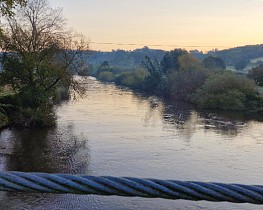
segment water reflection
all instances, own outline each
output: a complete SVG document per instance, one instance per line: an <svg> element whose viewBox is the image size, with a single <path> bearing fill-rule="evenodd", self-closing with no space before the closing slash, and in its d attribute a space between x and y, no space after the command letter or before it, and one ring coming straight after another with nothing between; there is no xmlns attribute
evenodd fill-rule
<svg viewBox="0 0 263 210"><path fill-rule="evenodd" d="M251 120L243 115L233 116L228 113L199 112L190 105L180 102L171 102L158 99L157 104L153 105L149 96L134 94L129 90L119 88L111 84L103 84L93 79L88 85L87 97L74 102L71 101L58 108L58 124L56 128L40 130L4 130L0 135L0 162L1 170L38 171L54 173L75 173L95 175L127 176L146 177L165 179L229 182L236 182L246 184L259 184L262 180L262 138L263 132L262 123ZM0 193L0 209L139 209L172 209L176 208L181 209L257 209L250 206L235 206L228 204L216 204L182 202L154 199L86 196L72 195L63 195Z"/></svg>
<svg viewBox="0 0 263 210"><path fill-rule="evenodd" d="M231 137L236 136L245 129L247 129L249 121L242 119L238 119L226 117L223 112L221 115L218 113L200 113L200 117L204 118L203 119L204 129L206 131L211 130L218 134L223 135L225 135Z"/></svg>
<svg viewBox="0 0 263 210"><path fill-rule="evenodd" d="M82 135L75 135L73 125L69 124L64 126L60 125L58 128L42 129L22 129L24 130L16 129L12 130L12 135L11 139L13 140L12 151L6 160L6 164L5 169L9 171L41 172L54 173L69 173L73 174L80 173L89 173L88 167L89 165L89 149L87 143L87 139Z"/></svg>
<svg viewBox="0 0 263 210"><path fill-rule="evenodd" d="M42 172L53 173L85 174L90 174L89 167L90 158L87 138L82 134L78 135L74 134L74 128L73 124L68 124L64 125L60 125L56 128L42 129L13 129L12 131L6 130L0 134L1 140L1 150L2 154L0 158L2 167L6 171ZM22 193L0 192L0 209L31 209L33 205L34 208L43 206L52 209L53 204L57 199L61 199L63 196L59 195L41 194L33 194L35 193L28 194Z"/></svg>
<svg viewBox="0 0 263 210"><path fill-rule="evenodd" d="M222 112L200 112L196 111L192 105L182 102L166 102L164 105L163 112L164 130L177 130L181 135L186 137L186 139L190 139L196 130L212 131L216 133L221 135L232 136L236 136L246 128L247 128L249 120L245 119L245 114L237 114Z"/></svg>
<svg viewBox="0 0 263 210"><path fill-rule="evenodd" d="M144 122L144 126L149 127L149 126L153 127L157 126L161 119L163 123L163 129L164 131L173 133L180 136L187 141L191 139L195 134L196 132L201 130L205 132L213 132L218 135L223 135L230 138L236 136L240 133L247 129L248 129L249 123L252 119L247 116L247 114L241 113L231 112L205 111L197 111L195 107L191 104L179 101L173 102L175 101L164 100L160 98L153 97L140 94L132 94L131 96L132 100L137 106L139 110L148 107L145 111ZM153 103L153 98L158 101Z"/></svg>

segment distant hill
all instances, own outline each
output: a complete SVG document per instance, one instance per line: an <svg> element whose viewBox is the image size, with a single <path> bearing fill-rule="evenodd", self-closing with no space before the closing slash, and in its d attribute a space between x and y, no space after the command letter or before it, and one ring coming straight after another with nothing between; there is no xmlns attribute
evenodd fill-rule
<svg viewBox="0 0 263 210"><path fill-rule="evenodd" d="M166 51L162 50L151 49L147 47L143 47L142 49L137 49L132 51L118 50L114 50L110 52L93 51L89 59L89 63L96 66L100 65L103 61L107 61L112 66L128 69L137 67L141 65L143 59L147 56L151 58L157 59L159 61L162 59ZM263 63L263 44L258 45L252 45L244 46L218 51L219 50L210 51L207 53L203 53L202 51L194 50L190 51L191 54L198 59L201 60L211 55L221 58L225 62L227 66L231 66L239 68L240 65L240 70L244 69L247 67L251 67L256 66Z"/></svg>
<svg viewBox="0 0 263 210"><path fill-rule="evenodd" d="M132 68L137 67L141 65L142 61L145 57L146 56L156 59L160 61L163 57L165 53L165 51L164 50L160 50L150 49L148 47L144 47L144 48L131 51L119 50L114 50L110 52L104 52L96 51L92 52L92 53L89 59L89 63L93 65L100 65L102 62L107 61L111 66L115 66L123 68Z"/></svg>
<svg viewBox="0 0 263 210"><path fill-rule="evenodd" d="M242 62L245 66L245 67L250 65L255 66L258 64L261 64L263 55L263 44L259 44L261 45L250 45L233 48L219 51L211 51L207 53L210 55L214 55L221 58L221 59L225 61L226 65L231 66L238 66L238 64L242 64Z"/></svg>

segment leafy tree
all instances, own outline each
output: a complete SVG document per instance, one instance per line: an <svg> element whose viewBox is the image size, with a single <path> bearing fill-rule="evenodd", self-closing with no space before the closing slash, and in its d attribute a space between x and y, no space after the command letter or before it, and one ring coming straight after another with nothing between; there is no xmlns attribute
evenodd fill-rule
<svg viewBox="0 0 263 210"><path fill-rule="evenodd" d="M248 74L248 77L254 80L256 80L254 81L258 84L256 85L263 86L263 64L250 70Z"/></svg>
<svg viewBox="0 0 263 210"><path fill-rule="evenodd" d="M182 55L187 54L187 51L182 49L176 49L169 52L166 52L161 62L161 67L162 65L163 72L168 73L172 71L176 71L179 70L180 65L179 61L179 57Z"/></svg>
<svg viewBox="0 0 263 210"><path fill-rule="evenodd" d="M202 66L199 60L195 58L190 54L188 53L189 54L184 54L179 57L178 60L179 67L178 71L179 70L185 71L193 69L198 69L202 68Z"/></svg>
<svg viewBox="0 0 263 210"><path fill-rule="evenodd" d="M183 54L185 55L181 55L178 59L179 63L179 69L178 71L174 71L170 73L167 79L168 81L168 85L169 95L173 98L179 100L190 101L192 96L195 92L196 90L202 86L209 75L210 73L203 67L199 61L191 55L189 54Z"/></svg>
<svg viewBox="0 0 263 210"><path fill-rule="evenodd" d="M142 63L144 67L149 73L147 77L145 79L144 89L148 91L150 91L154 92L158 90L158 87L161 82L163 77L163 72L160 63L155 59L151 59L147 56L146 56Z"/></svg>
<svg viewBox="0 0 263 210"><path fill-rule="evenodd" d="M221 59L218 57L210 56L206 58L205 58L202 63L203 64L205 68L212 69L214 69L225 70L226 68L225 62Z"/></svg>
<svg viewBox="0 0 263 210"><path fill-rule="evenodd" d="M198 90L193 98L193 100L199 107L203 108L207 108L229 110L244 110L248 109L250 104L254 101L261 101L256 91L255 83L251 80L245 77L239 76L233 74L227 73L221 74L216 74L207 79L204 85Z"/></svg>
<svg viewBox="0 0 263 210"><path fill-rule="evenodd" d="M102 62L97 71L97 75L98 74L102 72L108 71L111 72L112 70L112 68L110 66L108 61L103 61L105 62Z"/></svg>
<svg viewBox="0 0 263 210"><path fill-rule="evenodd" d="M51 110L50 99L56 95L59 87L70 88L79 93L83 93L84 89L73 77L76 68L79 68L88 50L88 44L83 36L73 33L68 32L64 29L65 21L62 15L62 9L51 9L46 0L29 0L25 7L17 7L14 15L6 18L7 24L3 29L3 33L1 41L1 47L5 52L2 60L3 66L3 71L0 76L0 79L3 84L11 84L13 88L18 94L18 106L36 110Z"/></svg>
<svg viewBox="0 0 263 210"><path fill-rule="evenodd" d="M108 61L104 61L101 65L100 68L109 68L110 66Z"/></svg>

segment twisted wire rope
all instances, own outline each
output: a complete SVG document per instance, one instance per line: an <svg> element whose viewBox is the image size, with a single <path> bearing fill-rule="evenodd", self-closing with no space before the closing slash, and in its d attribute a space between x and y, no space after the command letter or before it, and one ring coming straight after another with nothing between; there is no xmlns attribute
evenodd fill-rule
<svg viewBox="0 0 263 210"><path fill-rule="evenodd" d="M196 201L203 200L216 202L220 202L224 201L236 203L242 203L263 204L263 186L259 185L249 185L233 184L213 183L195 182L187 181L187 182L171 180L143 179L128 177L124 177L120 178L107 176L98 177L82 175L54 174L40 173L8 172L0 172L0 191L15 191L36 193L34 192L46 193L67 194L65 193L78 194L111 195L135 197L159 198L172 199L176 200L180 199Z"/></svg>

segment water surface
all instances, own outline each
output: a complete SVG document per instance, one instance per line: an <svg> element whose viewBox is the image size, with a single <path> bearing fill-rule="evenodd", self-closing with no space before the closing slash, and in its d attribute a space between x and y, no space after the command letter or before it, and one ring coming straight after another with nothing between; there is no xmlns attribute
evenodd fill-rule
<svg viewBox="0 0 263 210"><path fill-rule="evenodd" d="M5 171L34 171L54 173L86 174L91 175L128 176L146 178L153 178L195 181L253 184L263 184L262 174L263 140L263 124L240 115L228 117L225 113L220 114L211 112L198 112L189 105L179 102L168 103L158 99L158 106L152 103L152 98L132 93L130 90L118 88L112 84L103 84L91 78L87 85L88 90L85 98L67 102L57 108L58 118L57 127L48 129L7 129L2 131L0 135L0 170ZM157 209L262 209L262 206L243 204L215 203L206 202L176 201L156 199L90 196L78 195L57 195L12 193L0 192L0 209Z"/></svg>

